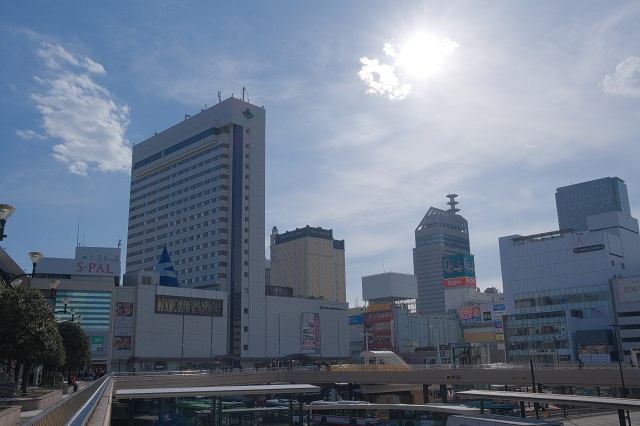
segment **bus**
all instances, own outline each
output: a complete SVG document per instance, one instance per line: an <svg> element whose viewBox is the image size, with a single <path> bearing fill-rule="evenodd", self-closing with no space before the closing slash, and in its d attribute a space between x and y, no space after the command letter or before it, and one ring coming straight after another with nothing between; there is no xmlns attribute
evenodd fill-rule
<svg viewBox="0 0 640 426"><path fill-rule="evenodd" d="M375 410L367 408L368 402L360 401L325 401L321 400L311 402L310 407L310 416L312 421L324 425L335 425L362 426L376 425L380 422Z"/></svg>

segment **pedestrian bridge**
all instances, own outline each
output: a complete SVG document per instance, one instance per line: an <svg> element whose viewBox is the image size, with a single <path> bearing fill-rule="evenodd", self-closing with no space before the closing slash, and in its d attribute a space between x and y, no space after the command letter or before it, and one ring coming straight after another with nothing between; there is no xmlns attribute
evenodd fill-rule
<svg viewBox="0 0 640 426"><path fill-rule="evenodd" d="M572 393L571 388L583 388L600 389L621 387L621 373L617 366L590 366L580 369L576 366L536 366L532 371L529 365L503 364L457 368L441 366L372 364L374 365L350 365L332 366L327 370L310 370L304 367L289 369L244 369L240 371L192 371L115 373L99 386L89 386L62 403L72 402L86 392L91 392L82 399L92 401L90 410L83 406L84 414L75 413L75 418L91 418L90 425L106 425L110 423L110 406L115 394L119 392L125 394L127 389L140 391L164 388L182 389L200 387L261 385L270 384L301 384L326 385L338 383L347 383L357 385L480 385L496 387L521 388L531 387L535 383L541 383L546 387L566 389L567 393ZM640 369L625 367L623 371L627 392L631 389L631 396L638 398L640 383ZM42 412L37 422L25 423L35 425L60 424L59 413L55 418L55 422L46 422L47 418L54 416L53 412Z"/></svg>

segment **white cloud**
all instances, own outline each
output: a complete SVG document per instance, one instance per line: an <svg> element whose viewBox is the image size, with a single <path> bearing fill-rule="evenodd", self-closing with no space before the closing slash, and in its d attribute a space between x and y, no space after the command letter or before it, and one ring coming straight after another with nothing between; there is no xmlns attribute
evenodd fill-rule
<svg viewBox="0 0 640 426"><path fill-rule="evenodd" d="M411 91L412 85L404 81L408 79L428 77L439 72L446 57L452 54L459 44L448 38L439 39L422 33L404 43L399 50L389 43L384 44L383 51L391 60L391 64L381 63L378 59L360 58L361 68L358 74L367 87L366 94L386 95L390 100L405 99Z"/></svg>
<svg viewBox="0 0 640 426"><path fill-rule="evenodd" d="M42 140L47 139L47 137L36 132L32 130L16 130L15 133L19 136L24 139L37 139Z"/></svg>
<svg viewBox="0 0 640 426"><path fill-rule="evenodd" d="M408 84L400 84L399 80L394 71L395 67L388 65L379 63L378 59L369 59L365 57L360 59L362 67L358 74L360 78L368 87L366 91L367 94L375 94L386 95L391 99L404 99L409 93L412 87Z"/></svg>
<svg viewBox="0 0 640 426"><path fill-rule="evenodd" d="M605 93L631 97L640 98L640 58L638 57L630 56L616 66L615 74L611 75L607 74L602 82Z"/></svg>
<svg viewBox="0 0 640 426"><path fill-rule="evenodd" d="M69 171L75 174L86 175L95 168L100 171L120 171L128 173L130 168L131 150L128 140L124 136L129 120L129 106L118 104L114 96L110 91L93 80L92 75L106 75L104 67L87 57L79 57L69 52L61 46L43 43L37 53L44 61L49 72L46 77L34 77L44 90L31 96L42 115L43 127L47 135L62 142L53 147L54 158L68 166ZM21 131L23 136L37 134L32 131Z"/></svg>

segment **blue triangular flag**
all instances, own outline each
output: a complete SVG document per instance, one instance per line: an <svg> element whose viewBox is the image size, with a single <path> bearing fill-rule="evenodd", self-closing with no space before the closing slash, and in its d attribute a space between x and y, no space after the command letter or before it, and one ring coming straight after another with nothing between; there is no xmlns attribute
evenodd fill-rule
<svg viewBox="0 0 640 426"><path fill-rule="evenodd" d="M164 286L175 287L179 287L179 283L174 269L173 264L170 258L166 246L164 248L157 265L154 269L154 271L159 273L159 285Z"/></svg>

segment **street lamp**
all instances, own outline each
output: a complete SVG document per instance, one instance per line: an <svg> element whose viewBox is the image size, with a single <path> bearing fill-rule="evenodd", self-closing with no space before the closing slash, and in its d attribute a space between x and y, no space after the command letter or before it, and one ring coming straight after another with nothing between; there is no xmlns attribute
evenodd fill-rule
<svg viewBox="0 0 640 426"><path fill-rule="evenodd" d="M28 255L32 262L32 271L30 275L26 273L17 275L12 273L6 272L0 269L0 278L7 287L14 288L18 286L22 283L21 277L28 277L35 278L37 263L44 257L43 253L39 252L29 252ZM4 205L0 205L0 212L2 207ZM0 234L2 233L0 230Z"/></svg>
<svg viewBox="0 0 640 426"><path fill-rule="evenodd" d="M553 337L554 341L554 350L555 354L556 364L559 364L559 357L558 353L557 340L559 337L558 335L554 335Z"/></svg>
<svg viewBox="0 0 640 426"><path fill-rule="evenodd" d="M12 206L7 204L0 204L0 241L2 241L7 235L4 234L4 227L7 219L12 215L16 208Z"/></svg>
<svg viewBox="0 0 640 426"><path fill-rule="evenodd" d="M618 339L618 335L617 330L620 326L618 323L608 324L605 325L613 328L614 335L614 339L616 343L616 346L618 354L618 361L622 387L622 395L625 399L627 395L624 381L624 377L622 367L622 349L620 346Z"/></svg>

